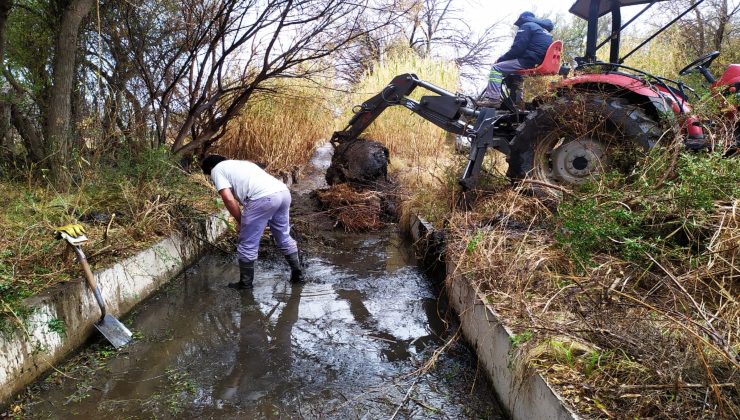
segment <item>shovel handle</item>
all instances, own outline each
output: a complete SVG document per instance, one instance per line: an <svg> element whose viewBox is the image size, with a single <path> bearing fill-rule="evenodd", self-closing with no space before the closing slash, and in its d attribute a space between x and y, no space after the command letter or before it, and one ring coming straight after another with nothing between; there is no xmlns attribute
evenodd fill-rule
<svg viewBox="0 0 740 420"><path fill-rule="evenodd" d="M95 278L90 268L84 253L79 245L71 245L77 256L77 258L81 265L83 270L85 279L88 286L93 293L101 311L101 320L106 314L106 308L99 289L97 286Z"/></svg>

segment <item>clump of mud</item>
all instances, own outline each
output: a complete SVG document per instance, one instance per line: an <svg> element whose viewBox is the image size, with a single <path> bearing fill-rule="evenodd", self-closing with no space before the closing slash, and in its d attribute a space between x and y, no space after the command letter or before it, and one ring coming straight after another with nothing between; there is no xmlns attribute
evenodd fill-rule
<svg viewBox="0 0 740 420"><path fill-rule="evenodd" d="M396 184L388 178L387 171L389 160L389 150L379 142L362 138L344 141L336 145L332 160L325 176L329 188L314 191L313 196L319 204L335 221L335 226L340 226L349 232L363 232L379 230L389 222L397 221L395 191Z"/></svg>
<svg viewBox="0 0 740 420"><path fill-rule="evenodd" d="M326 180L329 185L348 183L357 186L368 187L387 180L387 168L389 161L389 150L379 142L362 138L345 141L336 146L332 159L331 164L326 173Z"/></svg>

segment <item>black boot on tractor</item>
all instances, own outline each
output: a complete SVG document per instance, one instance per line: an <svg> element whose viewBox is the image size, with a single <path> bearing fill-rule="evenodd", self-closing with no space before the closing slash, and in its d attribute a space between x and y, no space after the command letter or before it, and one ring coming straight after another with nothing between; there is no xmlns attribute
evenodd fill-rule
<svg viewBox="0 0 740 420"><path fill-rule="evenodd" d="M291 270L291 282L295 283L303 281L303 273L298 252L296 252L285 256L286 260L290 266Z"/></svg>
<svg viewBox="0 0 740 420"><path fill-rule="evenodd" d="M242 290L243 289L250 289L253 287L254 269L254 261L250 261L246 262L242 261L239 261L240 275L240 280L237 282L229 283L228 287Z"/></svg>

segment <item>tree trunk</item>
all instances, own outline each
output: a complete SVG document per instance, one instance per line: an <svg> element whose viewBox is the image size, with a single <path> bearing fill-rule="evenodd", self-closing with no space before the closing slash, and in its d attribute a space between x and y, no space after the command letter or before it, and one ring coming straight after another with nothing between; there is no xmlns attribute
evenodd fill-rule
<svg viewBox="0 0 740 420"><path fill-rule="evenodd" d="M0 66L4 61L5 32L6 26L7 18L11 9L13 5L13 0L0 0Z"/></svg>
<svg viewBox="0 0 740 420"><path fill-rule="evenodd" d="M42 162L44 157L43 144L43 139L41 134L34 125L34 124L19 108L17 104L10 102L10 114L13 125L18 132L23 142L28 154L29 160L32 162Z"/></svg>
<svg viewBox="0 0 740 420"><path fill-rule="evenodd" d="M74 80L79 28L83 18L88 14L93 4L93 0L72 0L63 13L56 42L53 67L52 84L49 97L49 106L45 133L47 154L54 155L50 161L50 167L52 175L57 181L61 181L61 169L70 153L70 133L71 97Z"/></svg>
<svg viewBox="0 0 740 420"><path fill-rule="evenodd" d="M12 125L10 121L10 108L8 104L3 101L0 101L0 175L2 172L2 165L11 163L14 157L13 138L10 129Z"/></svg>
<svg viewBox="0 0 740 420"><path fill-rule="evenodd" d="M723 0L718 6L718 16L717 29L714 35L713 44L716 51L721 51L724 38L726 30L731 18L729 14L728 0Z"/></svg>
<svg viewBox="0 0 740 420"><path fill-rule="evenodd" d="M706 42L706 34L704 26L704 19L698 7L694 9L694 13L696 17L698 38L698 45L696 48L697 55L703 55L705 50ZM696 0L691 0L690 6L694 6L696 4Z"/></svg>
<svg viewBox="0 0 740 420"><path fill-rule="evenodd" d="M11 157L11 138L9 133L10 123L9 121L10 107L4 100L0 100L0 161L8 161ZM4 62L5 31L8 16L13 3L13 0L0 0L0 67Z"/></svg>

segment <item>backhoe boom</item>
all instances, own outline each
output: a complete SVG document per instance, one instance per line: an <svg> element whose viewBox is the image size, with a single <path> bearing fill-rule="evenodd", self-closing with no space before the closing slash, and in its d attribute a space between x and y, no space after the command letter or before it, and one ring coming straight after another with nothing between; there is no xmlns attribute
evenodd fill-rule
<svg viewBox="0 0 740 420"><path fill-rule="evenodd" d="M381 92L360 105L344 130L335 132L330 140L335 146L340 143L358 138L383 111L390 106L403 106L448 132L470 138L471 144L469 160L460 183L467 190L475 187L486 151L489 146L508 154L510 140L513 136L512 115L515 121L519 121L521 113L498 113L494 109L484 108L477 109L471 99L458 94L454 94L432 84L419 80L415 74L404 74L396 76ZM437 94L422 97L418 102L408 97L418 86Z"/></svg>

